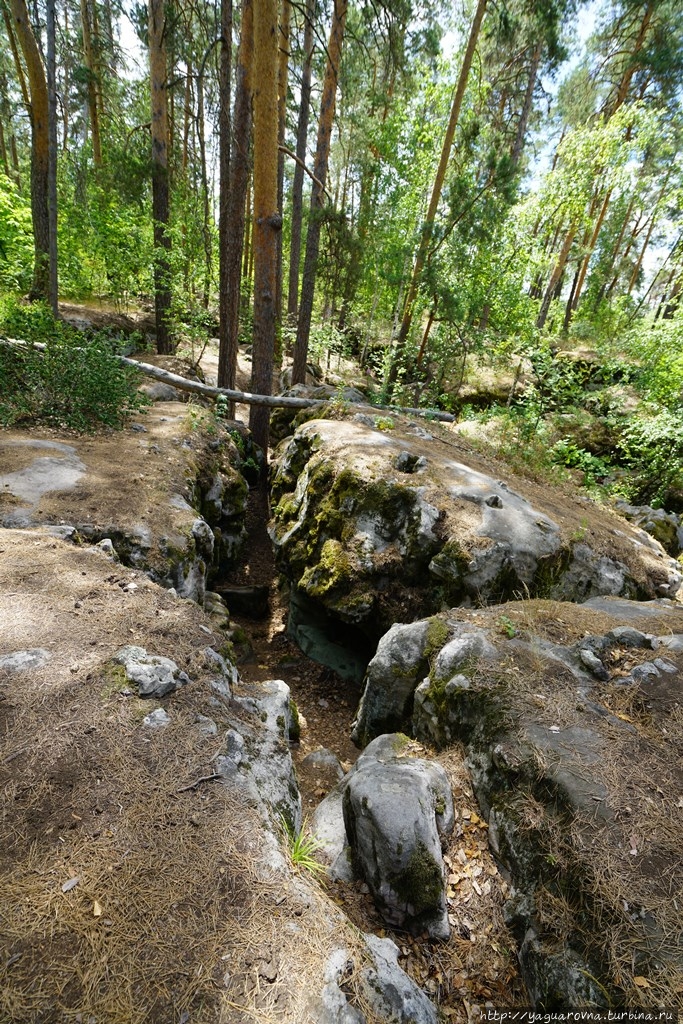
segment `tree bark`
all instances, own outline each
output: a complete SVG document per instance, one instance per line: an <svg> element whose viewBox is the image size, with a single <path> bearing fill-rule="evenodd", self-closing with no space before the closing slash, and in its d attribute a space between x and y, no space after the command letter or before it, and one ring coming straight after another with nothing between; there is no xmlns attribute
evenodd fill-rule
<svg viewBox="0 0 683 1024"><path fill-rule="evenodd" d="M202 188L202 206L203 212L202 231L204 250L204 276L202 294L202 306L208 310L209 302L212 268L213 262L211 228L211 214L205 136L204 93L204 67L200 67L197 76L197 132L200 160L200 168Z"/></svg>
<svg viewBox="0 0 683 1024"><path fill-rule="evenodd" d="M49 163L49 107L46 75L40 50L30 22L25 0L9 0L13 27L25 60L30 98L28 110L31 128L31 200L35 256L33 281L29 294L31 300L49 300L49 274L50 224L48 191Z"/></svg>
<svg viewBox="0 0 683 1024"><path fill-rule="evenodd" d="M304 265L302 289L292 373L292 383L304 383L305 377L319 248L321 225L320 215L323 207L323 190L326 183L332 130L335 110L338 75L341 59L348 4L347 0L335 0L330 36L328 44L326 68L322 93L314 169L314 174L320 184L313 183L311 191L311 204Z"/></svg>
<svg viewBox="0 0 683 1024"><path fill-rule="evenodd" d="M268 395L272 393L272 378L275 346L278 236L281 232L282 218L277 206L278 178L278 0L254 0L254 116L253 235L254 269L253 346L251 383L253 391ZM252 406L250 413L250 426L254 440L267 456L269 435L269 413L263 406Z"/></svg>
<svg viewBox="0 0 683 1024"><path fill-rule="evenodd" d="M561 251L547 287L541 305L536 323L536 326L539 330L543 328L546 322L551 302L555 294L558 285L562 279L571 248L577 229L576 223L572 223L565 237Z"/></svg>
<svg viewBox="0 0 683 1024"><path fill-rule="evenodd" d="M306 156L311 88L311 74L314 40L313 24L315 13L315 0L307 0L304 27L304 62L302 73L296 143L296 158L292 189L292 200L288 297L287 309L289 317L296 318L298 307L298 292L302 234L304 169Z"/></svg>
<svg viewBox="0 0 683 1024"><path fill-rule="evenodd" d="M93 55L92 32L90 17L90 6L88 0L81 0L80 7L84 60L87 73L87 92L93 154L93 161L96 168L100 168L102 161L99 110L97 95L97 74Z"/></svg>
<svg viewBox="0 0 683 1024"><path fill-rule="evenodd" d="M230 339L228 324L230 312L228 300L229 278L229 267L228 258L230 242L230 201L231 123L230 106L231 94L232 26L233 17L232 0L221 0L221 24L219 134L219 356L218 381L221 386L234 386L235 367L233 368L231 381L226 383L226 361Z"/></svg>
<svg viewBox="0 0 683 1024"><path fill-rule="evenodd" d="M404 354L411 325L422 272L427 255L437 211L467 82L488 0L478 0L458 81L443 145L419 246L415 259L411 280L406 297L401 325L397 336L387 381L389 388L393 390Z"/></svg>
<svg viewBox="0 0 683 1024"><path fill-rule="evenodd" d="M57 105L56 82L56 21L55 0L46 0L47 65L48 105L48 204L49 226L49 301L54 317L58 316L58 251L57 228Z"/></svg>
<svg viewBox="0 0 683 1024"><path fill-rule="evenodd" d="M157 351L163 354L171 353L174 349L170 330L171 288L170 250L171 242L168 231L169 211L168 148L168 112L166 34L165 8L163 0L149 0L149 40L151 108L152 166L152 205L154 240L154 278Z"/></svg>
<svg viewBox="0 0 683 1024"><path fill-rule="evenodd" d="M221 326L218 373L218 382L221 387L234 388L236 377L239 329L241 276L245 226L245 201L250 171L253 35L253 0L242 0L241 15L241 32L238 56L230 158L230 183L227 197L224 197L225 213L223 237L221 248L222 271L221 276Z"/></svg>
<svg viewBox="0 0 683 1024"><path fill-rule="evenodd" d="M524 147L526 132L533 102L533 96L536 84L542 49L541 43L537 43L534 49L530 66L527 87L514 142L511 153L511 163L513 170L517 169Z"/></svg>
<svg viewBox="0 0 683 1024"><path fill-rule="evenodd" d="M278 92L278 140L277 173L277 209L282 213L284 204L284 145L285 139L289 60L290 54L290 36L291 8L290 0L282 0L282 6L278 41L279 45L278 76L277 84ZM277 236L276 310L276 322L278 326L282 323L283 289L283 265L282 232L280 229Z"/></svg>

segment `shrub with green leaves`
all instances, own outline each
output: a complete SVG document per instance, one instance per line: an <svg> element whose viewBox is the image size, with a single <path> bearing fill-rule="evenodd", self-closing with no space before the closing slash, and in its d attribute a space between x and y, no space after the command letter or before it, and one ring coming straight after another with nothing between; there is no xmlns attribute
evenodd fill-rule
<svg viewBox="0 0 683 1024"><path fill-rule="evenodd" d="M0 424L5 426L28 421L48 423L54 426L89 432L102 425L119 429L128 417L148 404L146 397L138 392L138 374L115 357L111 341L100 334L88 337L53 317L48 308L40 304L25 306L12 299L5 299L0 304L0 335L28 343L24 345L9 344L0 338ZM31 347L35 343L45 345L44 350Z"/></svg>
<svg viewBox="0 0 683 1024"><path fill-rule="evenodd" d="M633 420L624 431L619 441L620 460L630 471L630 476L621 489L632 503L653 505L676 511L683 509L683 412L660 411L648 419L638 418Z"/></svg>

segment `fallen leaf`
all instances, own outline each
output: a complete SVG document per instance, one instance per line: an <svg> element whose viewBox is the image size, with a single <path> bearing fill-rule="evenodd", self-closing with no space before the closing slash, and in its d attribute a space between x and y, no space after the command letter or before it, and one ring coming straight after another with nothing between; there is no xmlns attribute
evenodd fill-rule
<svg viewBox="0 0 683 1024"><path fill-rule="evenodd" d="M635 985L641 988L647 988L651 987L650 984L646 978L642 976L636 976L633 980Z"/></svg>
<svg viewBox="0 0 683 1024"><path fill-rule="evenodd" d="M94 901L93 908L93 916L98 917L102 915L103 911L101 906L98 901Z"/></svg>

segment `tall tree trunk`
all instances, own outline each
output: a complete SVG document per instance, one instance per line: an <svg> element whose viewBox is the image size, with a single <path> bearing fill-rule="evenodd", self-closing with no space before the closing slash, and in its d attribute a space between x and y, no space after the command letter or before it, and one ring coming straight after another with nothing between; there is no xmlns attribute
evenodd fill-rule
<svg viewBox="0 0 683 1024"><path fill-rule="evenodd" d="M30 109L31 101L22 62L19 53L17 42L12 24L12 20L4 4L2 4L2 11L11 51L14 59L15 68L25 109L30 113Z"/></svg>
<svg viewBox="0 0 683 1024"><path fill-rule="evenodd" d="M49 301L54 316L58 316L58 252L57 229L57 105L56 82L56 21L55 0L47 0L46 7L47 65L48 105L48 203L49 225Z"/></svg>
<svg viewBox="0 0 683 1024"><path fill-rule="evenodd" d="M278 0L254 0L254 92L253 97L254 119L254 237L254 279L253 346L251 387L255 393L272 394L272 386L276 325L277 259L278 239L282 226L282 218L277 206L278 178ZM266 407L251 405L249 422L254 440L267 455L269 435L269 411Z"/></svg>
<svg viewBox="0 0 683 1024"><path fill-rule="evenodd" d="M511 153L511 163L513 170L517 169L523 150L528 122L533 103L533 96L536 84L542 49L541 43L537 43L533 51L526 91L524 100Z"/></svg>
<svg viewBox="0 0 683 1024"><path fill-rule="evenodd" d="M290 36L291 8L290 0L282 0L279 36L278 86L278 146L284 146L285 140L288 79L288 65L290 53ZM277 233L276 315L276 321L279 327L282 321L283 269L282 231ZM277 181L277 209L282 212L284 204L284 163L285 155L282 149L278 149Z"/></svg>
<svg viewBox="0 0 683 1024"><path fill-rule="evenodd" d="M250 167L253 37L253 0L242 0L241 13L241 32L238 57L230 155L230 183L227 196L223 196L224 212L221 251L221 324L218 375L218 386L235 389L238 349L241 275L245 225L245 203ZM228 411L234 416L234 405Z"/></svg>
<svg viewBox="0 0 683 1024"><path fill-rule="evenodd" d="M221 0L221 34L219 96L219 354L218 385L234 389L234 370L231 384L225 384L226 364L230 336L228 328L229 306L228 299L229 277L228 254L231 230L229 197L230 189L231 121L230 107L231 95L232 33L233 12L232 0ZM230 412L234 416L234 406Z"/></svg>
<svg viewBox="0 0 683 1024"><path fill-rule="evenodd" d="M62 73L62 83L61 98L63 139L62 140L62 152L68 153L68 146L70 119L70 106L69 101L70 91L71 69L69 60L65 60L63 64ZM69 39L69 16L68 5L64 6L64 37Z"/></svg>
<svg viewBox="0 0 683 1024"><path fill-rule="evenodd" d="M418 250L415 259L411 280L406 297L401 325L396 340L387 382L391 390L395 385L411 325L422 272L427 255L437 211L467 82L488 0L478 0L452 106L444 141Z"/></svg>
<svg viewBox="0 0 683 1024"><path fill-rule="evenodd" d="M28 110L31 128L31 200L35 256L33 281L29 294L30 300L49 299L49 275L50 225L48 189L49 167L49 108L47 82L43 60L30 22L25 0L9 0L12 19L12 25L23 54L27 72L30 101Z"/></svg>
<svg viewBox="0 0 683 1024"><path fill-rule="evenodd" d="M0 156L5 174L9 179L10 175L10 167L9 163L4 130L1 119L0 122Z"/></svg>
<svg viewBox="0 0 683 1024"><path fill-rule="evenodd" d="M609 120L624 103L627 98L629 89L633 76L640 66L636 57L643 50L655 6L652 2L645 3L645 9L638 33L629 57L628 63L617 88L614 100L607 99L604 115L605 120Z"/></svg>
<svg viewBox="0 0 683 1024"><path fill-rule="evenodd" d="M183 135L181 157L181 168L184 175L187 171L189 159L189 149L190 129L192 117L192 93L193 65L190 57L187 62L184 98Z"/></svg>
<svg viewBox="0 0 683 1024"><path fill-rule="evenodd" d="M302 289L292 373L292 383L304 383L305 377L319 248L324 189L327 178L328 163L336 100L336 94L348 5L347 0L334 0L333 16L327 51L327 60L321 101L314 169L315 179L312 184L310 216L306 244Z"/></svg>
<svg viewBox="0 0 683 1024"><path fill-rule="evenodd" d="M96 168L100 168L102 161L99 110L97 95L97 77L95 61L93 54L92 29L90 15L90 5L88 0L81 0L80 6L84 59L87 76L87 97L90 122L94 164Z"/></svg>
<svg viewBox="0 0 683 1024"><path fill-rule="evenodd" d="M149 0L149 39L151 107L152 167L152 205L154 240L154 278L157 351L165 355L174 351L169 322L171 301L170 236L168 232L169 207L168 152L168 110L165 6L163 0Z"/></svg>
<svg viewBox="0 0 683 1024"><path fill-rule="evenodd" d="M536 327L540 330L544 327L548 314L551 302L562 279L571 248L577 229L576 223L572 223L565 237L562 248L548 284L541 305L536 323Z"/></svg>
<svg viewBox="0 0 683 1024"><path fill-rule="evenodd" d="M207 310L209 304L212 264L211 213L206 153L205 132L204 101L204 67L200 67L197 79L197 134L200 157L200 168L202 187L202 206L203 212L202 231L204 250L204 276L202 294L202 305Z"/></svg>
<svg viewBox="0 0 683 1024"><path fill-rule="evenodd" d="M314 40L315 0L307 0L304 27L304 62L302 73L296 143L296 152L297 160L295 164L292 188L292 201L288 295L287 311L290 317L295 319L298 309L298 291L302 234L304 165L306 156L311 90L311 74Z"/></svg>

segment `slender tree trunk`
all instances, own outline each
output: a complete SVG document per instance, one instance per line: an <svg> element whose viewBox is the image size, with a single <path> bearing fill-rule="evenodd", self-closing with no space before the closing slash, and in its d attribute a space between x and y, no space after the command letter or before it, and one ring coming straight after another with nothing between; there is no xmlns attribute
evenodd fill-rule
<svg viewBox="0 0 683 1024"><path fill-rule="evenodd" d="M173 347L169 322L171 302L170 236L168 232L169 210L168 149L168 105L165 7L163 0L149 0L149 39L151 107L152 165L152 204L155 258L154 265L154 278L157 350L161 354L172 353Z"/></svg>
<svg viewBox="0 0 683 1024"><path fill-rule="evenodd" d="M62 152L68 153L68 141L70 121L70 105L69 101L71 74L70 60L66 59L63 64L62 69L61 105L63 138L62 139ZM65 4L64 11L64 37L69 39L69 13L68 8Z"/></svg>
<svg viewBox="0 0 683 1024"><path fill-rule="evenodd" d="M541 43L537 43L533 52L525 96L511 153L511 160L512 168L516 170L523 151L528 122L533 103L533 96L536 84L542 49Z"/></svg>
<svg viewBox="0 0 683 1024"><path fill-rule="evenodd" d="M304 164L306 157L311 88L311 74L314 40L315 0L307 0L304 28L304 62L302 73L296 144L296 152L297 160L295 164L292 189L292 202L288 298L288 315L293 318L297 317L298 305L298 291L302 233Z"/></svg>
<svg viewBox="0 0 683 1024"><path fill-rule="evenodd" d="M57 228L57 105L56 82L56 21L55 0L47 0L46 7L47 65L48 105L48 198L49 232L49 301L54 316L58 316L58 251Z"/></svg>
<svg viewBox="0 0 683 1024"><path fill-rule="evenodd" d="M182 142L181 167L183 174L187 172L189 157L189 148L190 128L192 116L192 90L193 68L192 61L190 58L187 63L187 71L185 84L184 97L183 138Z"/></svg>
<svg viewBox="0 0 683 1024"><path fill-rule="evenodd" d="M292 383L303 383L305 378L321 229L321 213L323 205L323 190L326 184L331 137L335 111L337 86L348 6L347 0L335 0L330 36L328 44L326 68L322 92L314 168L315 179L311 189L311 204L305 254L302 289L292 373Z"/></svg>
<svg viewBox="0 0 683 1024"><path fill-rule="evenodd" d="M396 340L387 382L392 391L397 379L400 365L403 358L412 320L422 272L427 255L453 142L468 78L488 0L478 0L451 110L449 122L443 144L426 218L414 264L411 280L406 297L401 325Z"/></svg>
<svg viewBox="0 0 683 1024"><path fill-rule="evenodd" d="M204 69L200 67L197 79L197 131L200 159L200 168L202 187L202 202L203 214L202 231L205 261L202 295L202 305L207 310L209 304L212 264L211 214L207 165L205 135L204 96Z"/></svg>
<svg viewBox="0 0 683 1024"><path fill-rule="evenodd" d="M229 250L231 237L230 208L231 120L230 109L231 93L232 25L233 17L232 0L221 0L220 94L219 117L219 355L218 386L235 388L236 357L232 364L229 351L230 337L229 325L230 307L228 295L230 285L229 262ZM226 381L232 371L232 379L228 385ZM234 417L234 403L229 411Z"/></svg>
<svg viewBox="0 0 683 1024"><path fill-rule="evenodd" d="M560 253L543 298L536 323L536 327L540 330L544 327L547 317L551 302L558 286L562 279L573 241L576 233L577 227L576 223L572 223L565 237L562 249Z"/></svg>
<svg viewBox="0 0 683 1024"><path fill-rule="evenodd" d="M230 154L230 184L227 196L223 197L224 211L221 247L221 325L218 376L218 386L235 389L239 331L241 278L245 225L245 204L250 168L253 37L253 11L252 0L242 0L241 15L241 32L238 56ZM233 405L228 411L234 415Z"/></svg>
<svg viewBox="0 0 683 1024"><path fill-rule="evenodd" d="M90 6L88 0L81 0L80 6L84 61L87 74L87 98L90 123L94 165L98 169L102 163L99 111L97 99L97 77L95 63L93 54L92 29L90 17Z"/></svg>
<svg viewBox="0 0 683 1024"><path fill-rule="evenodd" d="M278 239L282 226L282 218L277 206L278 180L278 0L254 0L254 90L253 97L254 119L254 243L254 280L253 347L251 387L254 393L271 395L275 344L278 253ZM254 440L267 455L269 436L269 410L261 406L251 406L249 423Z"/></svg>
<svg viewBox="0 0 683 1024"><path fill-rule="evenodd" d="M19 53L17 42L8 10L3 3L2 8L3 17L14 61L18 81L25 109L30 112L31 101L22 63ZM12 7L12 19L14 16L14 12ZM28 12L26 14L28 18Z"/></svg>
<svg viewBox="0 0 683 1024"><path fill-rule="evenodd" d="M636 199L635 191L631 198L625 215L623 219L619 234L617 240L612 248L609 265L605 272L605 276L596 298L594 309L597 309L606 292L607 280L614 267L616 261L619 256L625 232L632 214Z"/></svg>
<svg viewBox="0 0 683 1024"><path fill-rule="evenodd" d="M0 154L4 171L7 177L11 177L10 173L10 169L3 125L0 119Z"/></svg>
<svg viewBox="0 0 683 1024"><path fill-rule="evenodd" d="M291 5L290 0L282 0L282 5L279 34L278 89L278 146L284 146L285 138L288 78L288 64L290 53L290 35ZM283 266L282 231L280 230L277 235L276 311L276 320L278 328L282 321ZM277 209L282 212L284 204L284 165L285 155L282 149L278 149L277 162Z"/></svg>
<svg viewBox="0 0 683 1024"><path fill-rule="evenodd" d="M50 242L49 189L49 108L47 82L43 60L31 25L25 0L10 0L12 26L22 51L26 65L30 98L28 110L31 128L31 200L35 256L33 281L29 294L30 300L49 299L49 264Z"/></svg>

